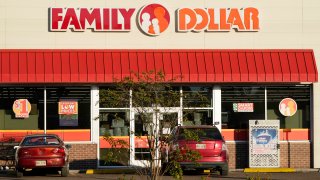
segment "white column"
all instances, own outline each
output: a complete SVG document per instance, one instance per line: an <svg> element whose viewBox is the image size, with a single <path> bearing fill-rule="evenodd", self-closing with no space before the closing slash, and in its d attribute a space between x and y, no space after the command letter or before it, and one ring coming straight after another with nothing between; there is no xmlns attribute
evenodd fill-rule
<svg viewBox="0 0 320 180"><path fill-rule="evenodd" d="M312 100L311 103L313 103L313 109L311 109L311 121L312 121L310 129L312 131L311 135L312 134L311 142L313 143L313 168L320 168L320 124L320 101L319 103L320 97L320 85L319 83L315 83L313 87L313 98L311 95Z"/></svg>
<svg viewBox="0 0 320 180"><path fill-rule="evenodd" d="M221 117L221 103L222 105L221 98L221 86L214 86L213 91L213 122L220 131L221 131L221 122L222 124Z"/></svg>
<svg viewBox="0 0 320 180"><path fill-rule="evenodd" d="M134 165L135 159L135 141L134 143L135 137L135 127L134 116L134 112L132 106L132 90L130 90L130 138L129 136L130 140L130 156L129 165Z"/></svg>
<svg viewBox="0 0 320 180"><path fill-rule="evenodd" d="M183 93L182 86L180 86L180 106L178 114L178 125L183 125Z"/></svg>
<svg viewBox="0 0 320 180"><path fill-rule="evenodd" d="M47 103L47 99L46 86L44 89L44 134L46 134L47 130L47 105L46 107Z"/></svg>
<svg viewBox="0 0 320 180"><path fill-rule="evenodd" d="M91 89L91 125L91 139L92 143L99 144L99 88L96 86L92 86Z"/></svg>
<svg viewBox="0 0 320 180"><path fill-rule="evenodd" d="M267 96L267 88L265 85L264 89L265 93L264 103L265 101L265 120L268 120L267 113L268 115L267 99L268 97Z"/></svg>

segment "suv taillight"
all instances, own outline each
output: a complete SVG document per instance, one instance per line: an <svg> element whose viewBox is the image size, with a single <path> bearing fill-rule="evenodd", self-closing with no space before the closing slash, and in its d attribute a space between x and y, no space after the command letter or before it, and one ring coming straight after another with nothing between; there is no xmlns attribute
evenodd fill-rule
<svg viewBox="0 0 320 180"><path fill-rule="evenodd" d="M221 152L220 156L224 158L228 158L227 157L228 150L227 147L225 143L223 143L222 146Z"/></svg>

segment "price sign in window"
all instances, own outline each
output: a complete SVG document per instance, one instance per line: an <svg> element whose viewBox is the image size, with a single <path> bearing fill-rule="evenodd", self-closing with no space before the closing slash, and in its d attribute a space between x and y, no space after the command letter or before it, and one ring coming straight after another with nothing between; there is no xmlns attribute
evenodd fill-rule
<svg viewBox="0 0 320 180"><path fill-rule="evenodd" d="M29 116L29 114L31 110L31 106L30 102L26 99L18 99L14 101L13 106L14 107L12 107L15 114L15 117L18 118L28 118Z"/></svg>

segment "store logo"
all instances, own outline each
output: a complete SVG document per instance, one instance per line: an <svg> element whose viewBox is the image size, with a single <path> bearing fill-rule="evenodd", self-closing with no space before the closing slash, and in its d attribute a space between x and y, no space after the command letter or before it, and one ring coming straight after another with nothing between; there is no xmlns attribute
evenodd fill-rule
<svg viewBox="0 0 320 180"><path fill-rule="evenodd" d="M92 9L84 8L50 8L50 31L60 31L64 32L70 29L77 31L84 31L87 29L93 29L93 31L131 31L131 18L135 10L132 8L128 9L122 8L90 8Z"/></svg>
<svg viewBox="0 0 320 180"><path fill-rule="evenodd" d="M13 107L12 107L15 114L15 117L18 118L28 118L29 116L29 114L31 110L31 106L30 102L26 99L17 99L19 100L15 100L13 104Z"/></svg>
<svg viewBox="0 0 320 180"><path fill-rule="evenodd" d="M297 104L294 99L288 98L286 98L282 100L279 104L279 110L282 115L287 116L292 116L296 113L297 109Z"/></svg>
<svg viewBox="0 0 320 180"><path fill-rule="evenodd" d="M140 30L144 33L151 36L156 36L163 32L168 28L170 21L170 16L168 11L166 8L159 4L151 4L143 7L141 9L138 15L138 21Z"/></svg>
<svg viewBox="0 0 320 180"><path fill-rule="evenodd" d="M229 31L234 28L237 31L259 31L259 11L255 8L248 7L250 8L240 8L242 9L234 8L219 8L221 9L213 8L197 8L193 9L187 8L182 8L177 10L177 32L187 32L191 31L195 32L206 31Z"/></svg>
<svg viewBox="0 0 320 180"><path fill-rule="evenodd" d="M199 32L230 31L234 29L237 31L259 31L259 13L258 9L250 7L245 8L183 8L177 9L175 22L176 32ZM120 31L125 31L127 32L132 30L131 22L136 10L135 8L53 8L49 8L49 17L50 21L49 26L50 31L58 31L65 32L69 30L82 32L88 29L95 31L106 32L111 31L115 32ZM170 23L170 14L166 8L159 4L150 4L142 7L136 17L137 25L141 32L150 36L157 36L164 32L168 27Z"/></svg>

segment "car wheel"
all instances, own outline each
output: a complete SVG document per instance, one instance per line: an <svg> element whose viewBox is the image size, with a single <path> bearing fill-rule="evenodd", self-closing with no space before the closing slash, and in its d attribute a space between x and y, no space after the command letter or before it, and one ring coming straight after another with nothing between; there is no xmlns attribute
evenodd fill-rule
<svg viewBox="0 0 320 180"><path fill-rule="evenodd" d="M62 168L61 169L61 176L63 177L67 177L69 173L69 166L68 165Z"/></svg>
<svg viewBox="0 0 320 180"><path fill-rule="evenodd" d="M16 177L23 177L23 170L19 168L17 168L16 171Z"/></svg>
<svg viewBox="0 0 320 180"><path fill-rule="evenodd" d="M220 171L220 175L223 176L227 176L229 171L228 172L228 168L224 169L221 169Z"/></svg>
<svg viewBox="0 0 320 180"><path fill-rule="evenodd" d="M168 163L164 162L163 164L162 162L161 168L164 175L168 175L169 174Z"/></svg>

